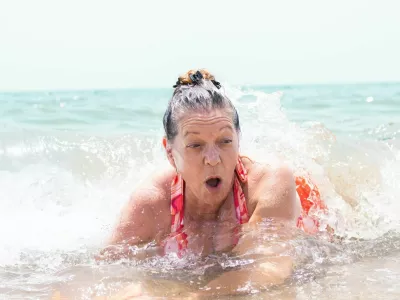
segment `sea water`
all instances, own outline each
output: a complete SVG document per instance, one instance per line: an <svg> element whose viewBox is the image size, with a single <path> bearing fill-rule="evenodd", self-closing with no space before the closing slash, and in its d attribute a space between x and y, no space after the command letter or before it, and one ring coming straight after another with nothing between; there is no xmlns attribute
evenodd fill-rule
<svg viewBox="0 0 400 300"><path fill-rule="evenodd" d="M70 299L91 299L95 296L112 294L128 284L146 279L158 294L168 295L180 290L195 290L204 278L206 267L211 264L225 265L234 262L227 256L199 264L195 261L154 259L141 264L132 262L99 265L92 258L104 244L129 196L145 177L166 161L161 144L163 134L162 117L173 89L135 89L123 90L4 92L0 96L0 299L51 299L55 292ZM341 243L331 243L317 237L305 237L297 240L293 254L299 265L287 285L261 292L249 286L245 299L396 299L400 299L400 229L399 225L400 161L400 83L374 84L279 86L251 86L233 87L226 84L224 88L239 112L242 129L240 152L262 162L277 156L290 165L297 174L308 174L318 186L330 212L328 219L341 239Z"/></svg>

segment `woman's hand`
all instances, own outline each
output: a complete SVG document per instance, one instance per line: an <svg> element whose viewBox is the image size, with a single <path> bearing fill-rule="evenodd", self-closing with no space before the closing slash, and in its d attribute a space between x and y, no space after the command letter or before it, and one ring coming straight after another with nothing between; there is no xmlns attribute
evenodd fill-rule
<svg viewBox="0 0 400 300"><path fill-rule="evenodd" d="M153 296L146 292L140 284L135 283L128 286L122 290L117 294L116 295L109 298L106 300L134 300L155 299L165 299L165 297L159 296ZM174 297L168 297L168 299L174 300L172 299L190 300L194 300L199 299L199 296L193 293L191 293L186 295L181 295Z"/></svg>
<svg viewBox="0 0 400 300"><path fill-rule="evenodd" d="M113 296L108 300L120 300L139 299L149 299L143 295L142 288L140 284L132 284L130 285L119 292L114 296Z"/></svg>
<svg viewBox="0 0 400 300"><path fill-rule="evenodd" d="M141 260L156 256L161 256L163 252L162 247L156 245L137 247L139 246L131 246L127 244L122 244L118 245L110 245L105 248L101 250L99 254L95 256L96 261L115 261L123 259L132 259Z"/></svg>

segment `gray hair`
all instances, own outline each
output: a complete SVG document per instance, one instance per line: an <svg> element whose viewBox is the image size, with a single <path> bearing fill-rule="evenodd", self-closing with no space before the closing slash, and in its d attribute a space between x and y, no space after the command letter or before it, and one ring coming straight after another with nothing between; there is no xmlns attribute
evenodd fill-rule
<svg viewBox="0 0 400 300"><path fill-rule="evenodd" d="M215 78L206 71L205 72L203 77L195 82L187 81L179 79L175 87L172 97L169 102L163 118L163 123L166 136L168 141L172 142L178 133L177 123L182 116L189 111L203 111L208 112L214 109L229 109L232 116L232 121L237 132L239 133L240 131L239 117L236 109L228 97L226 96L219 90L220 84L213 79ZM212 80L207 79L207 75L211 76ZM189 75L185 75L187 79ZM194 71L189 71L189 73Z"/></svg>

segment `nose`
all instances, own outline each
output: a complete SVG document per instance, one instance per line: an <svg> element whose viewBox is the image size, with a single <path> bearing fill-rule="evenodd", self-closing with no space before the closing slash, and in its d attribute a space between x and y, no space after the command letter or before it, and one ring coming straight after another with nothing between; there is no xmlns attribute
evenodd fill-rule
<svg viewBox="0 0 400 300"><path fill-rule="evenodd" d="M211 146L206 148L204 155L204 161L207 166L207 164L214 167L215 166L221 161L220 158L220 154L218 150L215 146Z"/></svg>

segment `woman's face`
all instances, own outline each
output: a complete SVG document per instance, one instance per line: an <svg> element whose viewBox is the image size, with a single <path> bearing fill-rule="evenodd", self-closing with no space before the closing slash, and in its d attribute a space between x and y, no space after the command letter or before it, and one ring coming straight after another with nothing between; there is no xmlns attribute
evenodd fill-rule
<svg viewBox="0 0 400 300"><path fill-rule="evenodd" d="M171 163L181 175L185 182L186 188L200 200L213 203L221 201L227 197L232 187L235 169L238 157L238 135L233 125L231 114L222 109L209 112L193 112L185 114L180 120L178 124L178 134L171 145L167 146L168 153L168 146L170 151L169 159Z"/></svg>

